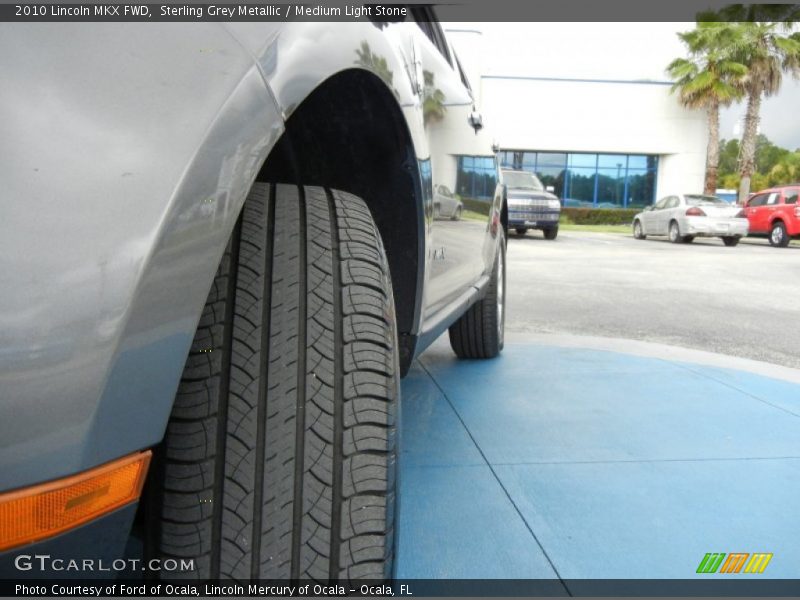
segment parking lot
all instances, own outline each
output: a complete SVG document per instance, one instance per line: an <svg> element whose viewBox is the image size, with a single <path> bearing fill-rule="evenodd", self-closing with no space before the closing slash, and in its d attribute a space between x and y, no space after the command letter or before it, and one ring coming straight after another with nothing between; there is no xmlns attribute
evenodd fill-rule
<svg viewBox="0 0 800 600"><path fill-rule="evenodd" d="M566 333L643 340L727 354L800 369L797 325L800 321L800 300L797 296L797 282L800 275L800 246L796 242L784 249L771 248L766 240L747 239L735 248L724 247L719 239L697 239L691 244L670 244L664 237L637 241L629 235L563 231L554 242L544 240L539 232L529 232L524 238L511 235L508 244L508 304L507 331L528 334Z"/></svg>

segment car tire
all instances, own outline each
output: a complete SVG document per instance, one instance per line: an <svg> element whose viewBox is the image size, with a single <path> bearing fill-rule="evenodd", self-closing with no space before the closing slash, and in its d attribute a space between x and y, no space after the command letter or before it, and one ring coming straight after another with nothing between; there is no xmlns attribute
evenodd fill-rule
<svg viewBox="0 0 800 600"><path fill-rule="evenodd" d="M776 221L771 228L769 236L769 241L772 246L783 248L788 246L790 242L790 239L787 233L785 225L782 221Z"/></svg>
<svg viewBox="0 0 800 600"><path fill-rule="evenodd" d="M740 236L726 236L721 238L723 242L726 247L733 247L737 246L740 240Z"/></svg>
<svg viewBox="0 0 800 600"><path fill-rule="evenodd" d="M683 239L683 236L681 236L678 223L674 220L670 222L669 227L668 235L670 242L675 243L682 243Z"/></svg>
<svg viewBox="0 0 800 600"><path fill-rule="evenodd" d="M183 576L201 579L303 579L316 581L389 578L393 564L396 414L399 400L398 346L389 269L379 234L365 203L353 195L321 188L255 183L214 279L189 355L160 452L163 457L156 476L156 498L149 555L172 559L194 558L195 570Z"/></svg>
<svg viewBox="0 0 800 600"><path fill-rule="evenodd" d="M695 236L689 235L685 235L687 236L683 236L682 241L684 243L689 244L693 242L695 238Z"/></svg>
<svg viewBox="0 0 800 600"><path fill-rule="evenodd" d="M484 297L469 308L449 329L450 346L459 358L493 358L500 354L504 346L506 271L506 243L501 229L499 247L486 293Z"/></svg>
<svg viewBox="0 0 800 600"><path fill-rule="evenodd" d="M544 238L547 240L555 240L558 234L559 229L557 225L556 226L547 228L543 230Z"/></svg>
<svg viewBox="0 0 800 600"><path fill-rule="evenodd" d="M527 230L526 228L516 228L515 230L518 236L523 236L526 234Z"/></svg>
<svg viewBox="0 0 800 600"><path fill-rule="evenodd" d="M643 229L640 221L637 218L633 225L633 237L638 240L645 240L647 236L643 233Z"/></svg>
<svg viewBox="0 0 800 600"><path fill-rule="evenodd" d="M452 220L457 221L461 219L463 210L461 206L458 206L455 211L453 217L452 215Z"/></svg>

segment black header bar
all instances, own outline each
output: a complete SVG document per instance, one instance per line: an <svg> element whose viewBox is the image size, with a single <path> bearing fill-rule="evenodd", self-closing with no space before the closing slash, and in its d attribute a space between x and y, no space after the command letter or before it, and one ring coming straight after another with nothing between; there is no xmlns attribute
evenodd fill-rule
<svg viewBox="0 0 800 600"><path fill-rule="evenodd" d="M310 21L346 22L363 21L402 21L409 17L409 6L421 2L391 3L360 2L280 3L258 2L240 3L224 0L214 3L119 3L87 2L83 3L19 2L0 0L0 22L185 22L208 21L222 22L241 21L259 22ZM690 21L731 5L723 0L671 0L667 2L644 0L553 0L530 2L515 0L460 0L456 2L439 0L425 3L434 5L438 20L450 22L614 22ZM748 6L759 7L753 20L790 20L800 16L800 5L756 3Z"/></svg>

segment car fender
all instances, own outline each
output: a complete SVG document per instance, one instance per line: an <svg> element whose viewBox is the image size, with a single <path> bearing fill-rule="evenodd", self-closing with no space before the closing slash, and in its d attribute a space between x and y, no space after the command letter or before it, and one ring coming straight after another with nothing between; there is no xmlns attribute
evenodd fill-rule
<svg viewBox="0 0 800 600"><path fill-rule="evenodd" d="M786 229L788 235L794 235L791 231L791 221L786 214L780 212L776 212L771 214L769 219L768 232L772 232L771 231L777 221L781 221Z"/></svg>
<svg viewBox="0 0 800 600"><path fill-rule="evenodd" d="M277 29L266 44L253 23L231 23L226 26L254 57L285 119L318 87L332 75L350 69L363 69L372 73L385 83L401 109L419 159L427 158L429 151L422 118L420 101L413 88L413 49L409 28L416 26L410 23L378 23L367 21L337 23L336 29L325 23L291 22Z"/></svg>
<svg viewBox="0 0 800 600"><path fill-rule="evenodd" d="M794 217L792 213L791 213L784 218L784 222L787 228L787 234L793 237L800 236L800 218ZM794 210L794 207L791 208Z"/></svg>
<svg viewBox="0 0 800 600"><path fill-rule="evenodd" d="M0 192L0 395L0 490L15 488L81 471L138 449L154 445L161 439L200 312L218 263L252 181L283 128L282 118L252 57L220 24L62 24L5 25L0 34L0 50L7 59L0 62L4 90L0 97L0 179L4 184Z"/></svg>
<svg viewBox="0 0 800 600"><path fill-rule="evenodd" d="M412 324L403 333L415 336L423 326L423 295L428 275L427 249L430 245L433 205L433 189L422 189L432 184L420 175L420 164L430 163L431 150L424 122L422 102L416 79L414 35L423 35L413 22L383 23L365 21L343 22L332 28L327 23L288 22L265 44L258 34L258 23L231 23L226 25L254 57L286 122L305 99L336 75L357 70L368 72L387 89L402 117L402 125L407 132L416 160L409 160L408 168L420 189L407 201L415 203L415 221L398 223L397 227L416 227L414 231L402 232L418 242L416 248L409 249L416 254L415 297L408 299L409 310L413 313L409 320Z"/></svg>

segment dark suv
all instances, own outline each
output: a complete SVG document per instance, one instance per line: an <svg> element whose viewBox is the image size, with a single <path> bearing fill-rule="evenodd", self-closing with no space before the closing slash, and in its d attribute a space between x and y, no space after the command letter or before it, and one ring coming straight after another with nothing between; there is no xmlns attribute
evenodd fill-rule
<svg viewBox="0 0 800 600"><path fill-rule="evenodd" d="M519 171L503 169L501 173L503 182L507 188L508 220L509 229L515 229L518 235L524 235L528 229L542 229L545 239L552 240L557 238L561 208L561 204L557 196L547 191L537 177L532 173L525 171Z"/></svg>
<svg viewBox="0 0 800 600"><path fill-rule="evenodd" d="M800 183L774 187L761 191L752 196L746 203L745 212L749 222L750 236L767 236L771 245L778 247L786 247L792 238L800 238L800 205L797 198L800 193Z"/></svg>

